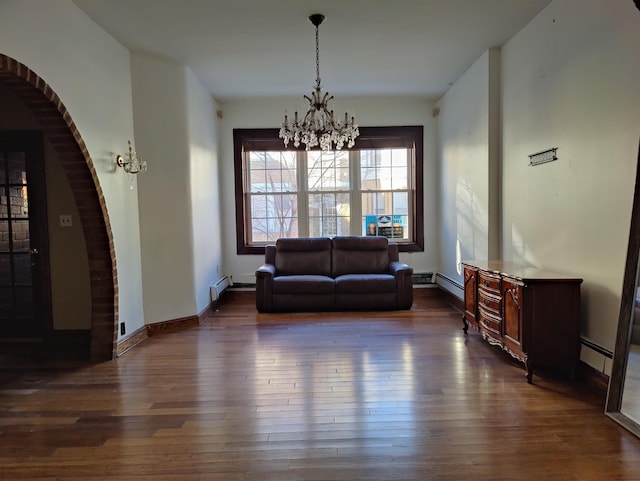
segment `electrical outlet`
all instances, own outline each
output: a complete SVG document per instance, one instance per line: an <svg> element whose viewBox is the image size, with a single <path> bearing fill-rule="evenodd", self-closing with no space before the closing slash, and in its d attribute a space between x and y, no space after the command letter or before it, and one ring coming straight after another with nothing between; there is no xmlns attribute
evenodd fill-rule
<svg viewBox="0 0 640 481"><path fill-rule="evenodd" d="M125 335L126 331L125 322L121 322L120 325L120 333L121 335Z"/></svg>
<svg viewBox="0 0 640 481"><path fill-rule="evenodd" d="M68 214L64 215L60 215L59 218L59 225L62 227L71 227L72 225L72 216Z"/></svg>

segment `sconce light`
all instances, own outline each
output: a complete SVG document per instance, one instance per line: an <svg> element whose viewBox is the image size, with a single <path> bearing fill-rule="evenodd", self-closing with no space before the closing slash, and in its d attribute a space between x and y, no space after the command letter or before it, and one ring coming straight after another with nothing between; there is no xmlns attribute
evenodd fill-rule
<svg viewBox="0 0 640 481"><path fill-rule="evenodd" d="M133 176L139 173L147 171L147 165L146 161L141 158L132 148L130 140L128 143L128 152L124 156L120 155L116 155L116 164L124 169L130 176L131 188L133 188L132 182Z"/></svg>

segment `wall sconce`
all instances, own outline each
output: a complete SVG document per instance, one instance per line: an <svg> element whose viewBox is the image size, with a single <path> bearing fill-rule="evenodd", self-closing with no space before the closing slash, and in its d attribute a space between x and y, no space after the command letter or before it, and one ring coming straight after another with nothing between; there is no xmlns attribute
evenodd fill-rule
<svg viewBox="0 0 640 481"><path fill-rule="evenodd" d="M116 164L124 169L129 175L131 188L133 189L133 175L135 175L147 171L147 163L132 149L131 142L128 140L128 152L124 156L118 154L116 157Z"/></svg>

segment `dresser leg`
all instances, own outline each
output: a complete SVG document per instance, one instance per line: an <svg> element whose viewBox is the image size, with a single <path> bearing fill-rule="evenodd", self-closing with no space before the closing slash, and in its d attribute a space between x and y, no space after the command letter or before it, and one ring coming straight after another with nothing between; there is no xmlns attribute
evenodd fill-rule
<svg viewBox="0 0 640 481"><path fill-rule="evenodd" d="M466 336L468 329L469 324L465 316L463 314L462 318L463 322L463 331Z"/></svg>
<svg viewBox="0 0 640 481"><path fill-rule="evenodd" d="M530 362L526 361L525 362L525 368L527 371L526 379L528 384L532 384L533 370L532 364Z"/></svg>

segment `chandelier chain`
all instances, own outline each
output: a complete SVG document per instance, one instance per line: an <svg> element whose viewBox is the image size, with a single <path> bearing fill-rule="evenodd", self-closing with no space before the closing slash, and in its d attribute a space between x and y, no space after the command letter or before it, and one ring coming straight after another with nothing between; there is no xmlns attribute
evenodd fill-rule
<svg viewBox="0 0 640 481"><path fill-rule="evenodd" d="M316 83L317 87L320 87L321 83L320 73L319 54L319 27L317 24L315 27L316 55Z"/></svg>

